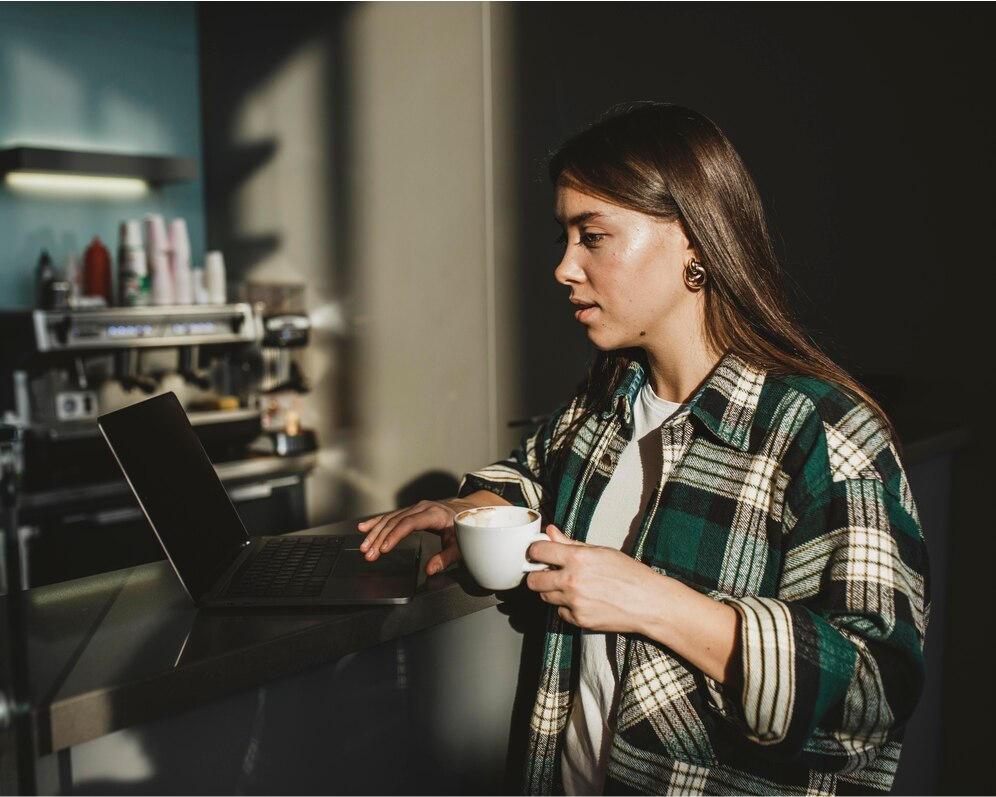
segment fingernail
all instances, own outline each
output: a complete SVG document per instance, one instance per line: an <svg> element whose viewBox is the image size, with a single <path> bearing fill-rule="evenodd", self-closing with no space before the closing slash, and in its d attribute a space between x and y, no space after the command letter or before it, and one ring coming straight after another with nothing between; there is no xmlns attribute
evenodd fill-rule
<svg viewBox="0 0 996 797"><path fill-rule="evenodd" d="M387 552L390 548L389 544L385 543L386 544L382 545L380 550L383 552Z"/></svg>

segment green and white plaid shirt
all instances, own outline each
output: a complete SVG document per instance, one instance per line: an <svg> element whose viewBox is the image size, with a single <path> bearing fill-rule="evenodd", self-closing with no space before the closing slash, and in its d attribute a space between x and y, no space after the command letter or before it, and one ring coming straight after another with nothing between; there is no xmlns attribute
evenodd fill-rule
<svg viewBox="0 0 996 797"><path fill-rule="evenodd" d="M927 557L909 484L885 427L869 408L832 385L807 377L766 375L734 355L727 355L690 402L661 426L664 472L645 514L632 556L655 570L734 607L739 614L741 675L736 684L719 685L661 644L638 635L620 635L617 653L621 685L606 784L606 793L705 794L837 794L888 791L895 776L904 726L917 702L924 679L922 648L928 612ZM612 410L591 416L564 457L553 457L553 442L584 409L580 399L551 416L510 458L464 477L461 495L486 488L517 504L534 507L574 539L584 540L597 504L632 433L632 405L647 376L633 363L615 395ZM532 794L562 791L559 762L580 648L579 630L549 610L543 667L532 720L525 789Z"/></svg>

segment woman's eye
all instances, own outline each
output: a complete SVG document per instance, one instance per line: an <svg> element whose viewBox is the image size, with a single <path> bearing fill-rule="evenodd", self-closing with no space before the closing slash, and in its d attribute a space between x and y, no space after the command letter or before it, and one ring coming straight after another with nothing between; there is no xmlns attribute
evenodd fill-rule
<svg viewBox="0 0 996 797"><path fill-rule="evenodd" d="M582 233L580 237L579 243L588 248L594 248L601 241L605 234L593 233Z"/></svg>

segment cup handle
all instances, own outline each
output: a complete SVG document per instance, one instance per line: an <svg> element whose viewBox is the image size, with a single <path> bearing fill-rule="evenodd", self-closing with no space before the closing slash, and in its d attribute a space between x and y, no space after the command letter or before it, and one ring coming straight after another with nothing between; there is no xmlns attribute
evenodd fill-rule
<svg viewBox="0 0 996 797"><path fill-rule="evenodd" d="M531 572L549 569L550 565L540 562L535 562L528 559L528 552L527 554L526 564L524 568L524 572ZM550 537L545 533L539 532L529 540L529 544L540 541L547 542L551 541Z"/></svg>

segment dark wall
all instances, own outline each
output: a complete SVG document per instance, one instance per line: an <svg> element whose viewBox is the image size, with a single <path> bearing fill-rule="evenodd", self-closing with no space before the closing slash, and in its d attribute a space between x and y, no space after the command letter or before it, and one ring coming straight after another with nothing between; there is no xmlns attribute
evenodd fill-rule
<svg viewBox="0 0 996 797"><path fill-rule="evenodd" d="M713 118L737 146L760 187L799 312L817 338L847 366L860 374L892 374L917 379L962 379L977 354L969 343L981 337L979 292L961 289L974 267L988 257L984 243L992 202L981 177L993 171L981 17L971 6L905 6L884 20L883 9L868 4L524 4L517 8L520 228L526 231L520 261L537 290L529 294L537 333L548 331L544 308L562 304L565 291L554 283L552 195L537 160L566 136L593 120L614 102L653 99L687 104ZM555 389L540 373L551 367L567 375L576 363L557 356L574 323L564 314L551 333L527 336L537 405L551 403Z"/></svg>
<svg viewBox="0 0 996 797"><path fill-rule="evenodd" d="M581 376L588 349L565 304L566 290L552 279L557 257L551 190L542 171L543 156L556 144L617 102L650 99L686 104L713 118L734 142L759 185L797 310L817 341L874 390L904 429L973 424L974 445L959 454L954 489L945 634L927 643L944 647L944 701L940 754L941 794L990 794L996 785L987 762L993 742L991 690L968 685L992 670L992 624L987 585L994 552L991 515L985 501L993 470L984 453L995 441L985 422L985 354L992 336L983 324L986 276L993 262L988 241L993 211L993 108L986 28L980 6L920 4L527 3L515 5L516 105L511 110L519 158L507 167L517 172L523 316L524 407L533 414L556 407Z"/></svg>

